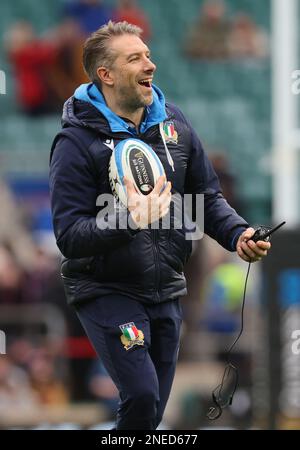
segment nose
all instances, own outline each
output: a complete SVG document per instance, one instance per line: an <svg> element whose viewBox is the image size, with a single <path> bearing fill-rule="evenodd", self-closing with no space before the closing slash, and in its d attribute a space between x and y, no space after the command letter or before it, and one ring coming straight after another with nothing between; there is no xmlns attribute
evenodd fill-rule
<svg viewBox="0 0 300 450"><path fill-rule="evenodd" d="M145 70L147 71L151 71L153 73L156 69L156 65L148 58L146 59Z"/></svg>

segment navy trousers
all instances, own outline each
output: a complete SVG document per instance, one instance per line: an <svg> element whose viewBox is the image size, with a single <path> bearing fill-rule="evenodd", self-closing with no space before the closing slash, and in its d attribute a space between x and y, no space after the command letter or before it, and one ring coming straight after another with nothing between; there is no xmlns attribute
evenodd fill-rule
<svg viewBox="0 0 300 450"><path fill-rule="evenodd" d="M77 314L91 342L109 374L119 390L121 400L117 416L117 430L152 430L156 429L162 418L172 385L178 355L180 330L182 318L182 312L179 300L165 302L160 304L146 305L120 294L115 294L102 297L76 308ZM123 332L129 325L131 329L129 339Z"/></svg>

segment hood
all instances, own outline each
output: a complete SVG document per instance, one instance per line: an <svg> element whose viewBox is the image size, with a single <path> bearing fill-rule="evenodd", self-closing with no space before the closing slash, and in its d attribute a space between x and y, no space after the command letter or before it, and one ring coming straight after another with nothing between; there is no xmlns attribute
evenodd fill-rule
<svg viewBox="0 0 300 450"><path fill-rule="evenodd" d="M83 102L85 102L92 106L105 118L112 132L124 132L134 134L130 125L115 113L109 109L102 94L94 83L86 83L88 84L83 84L77 88L74 94L74 99ZM149 128L164 121L167 117L165 106L165 99L163 94L159 88L153 85L152 87L153 93L153 101L151 105L146 108L146 112L144 120L141 124L140 131L142 133L146 132Z"/></svg>
<svg viewBox="0 0 300 450"><path fill-rule="evenodd" d="M123 133L130 134L135 137L137 136L136 130L120 117L109 109L102 94L94 83L88 83L80 85L75 91L74 96L65 102L64 107L62 121L63 127L70 125L80 127L82 126L96 129L107 132L107 134L116 133ZM166 108L164 95L158 87L152 84L153 97L153 101L151 105L146 107L146 112L144 120L140 126L140 133L143 134L152 126L158 125L160 134L164 145L168 161L174 172L174 163L167 146L163 130L163 123L167 118Z"/></svg>

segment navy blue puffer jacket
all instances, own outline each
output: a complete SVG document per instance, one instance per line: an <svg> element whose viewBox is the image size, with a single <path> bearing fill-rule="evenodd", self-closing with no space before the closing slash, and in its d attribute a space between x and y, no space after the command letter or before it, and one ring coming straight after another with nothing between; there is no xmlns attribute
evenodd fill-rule
<svg viewBox="0 0 300 450"><path fill-rule="evenodd" d="M62 131L55 137L51 151L50 174L50 187L53 222L57 244L63 255L61 271L68 303L77 304L94 299L104 294L120 292L145 303L156 303L174 299L186 294L186 284L183 269L192 249L192 242L185 239L184 230L172 228L165 230L99 229L95 220L100 208L96 204L98 195L111 192L108 176L108 165L113 146L122 140L133 137L143 140L154 149L164 166L167 178L172 182L172 191L181 195L201 193L205 195L204 210L204 231L228 250L234 251L238 237L248 225L228 204L222 195L217 177L206 155L196 134L179 109L173 105L164 103L164 96L156 87L153 105L147 109L139 134L126 121L109 111L100 93L93 97L90 84L85 86L65 103L62 122ZM158 123L170 124L175 132L166 145L173 159L175 171L170 166ZM126 211L115 211L116 216L129 213Z"/></svg>

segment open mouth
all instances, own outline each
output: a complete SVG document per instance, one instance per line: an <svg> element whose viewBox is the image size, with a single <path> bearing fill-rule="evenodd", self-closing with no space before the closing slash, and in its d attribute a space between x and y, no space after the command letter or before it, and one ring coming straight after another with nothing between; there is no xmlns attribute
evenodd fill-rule
<svg viewBox="0 0 300 450"><path fill-rule="evenodd" d="M150 79L144 79L146 80L142 80L138 82L140 85L147 88L151 88L152 86L152 80Z"/></svg>

